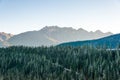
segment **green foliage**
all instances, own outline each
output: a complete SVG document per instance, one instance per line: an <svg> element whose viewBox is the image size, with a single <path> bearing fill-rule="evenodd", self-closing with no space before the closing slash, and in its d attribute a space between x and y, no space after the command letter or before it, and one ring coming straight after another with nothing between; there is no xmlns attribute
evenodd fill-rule
<svg viewBox="0 0 120 80"><path fill-rule="evenodd" d="M101 49L103 48L96 49L91 46L90 47L86 46L77 47L65 46L67 47L62 46L52 47L33 47L35 48L29 47L22 47L24 46L17 47L13 46L13 47L4 48L0 48L0 80L119 80L120 78L120 51L118 50L113 50Z"/></svg>

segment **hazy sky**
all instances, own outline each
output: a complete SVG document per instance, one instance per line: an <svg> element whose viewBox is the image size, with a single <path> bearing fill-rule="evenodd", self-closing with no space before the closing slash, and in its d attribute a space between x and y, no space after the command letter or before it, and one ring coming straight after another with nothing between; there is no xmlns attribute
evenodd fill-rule
<svg viewBox="0 0 120 80"><path fill-rule="evenodd" d="M4 32L16 34L27 31L35 30L39 30L45 26L47 25L48 26L57 25L63 27L72 27L77 29L79 28L83 28L89 31L101 30L104 32L110 31L114 33L119 33L120 31L120 0L0 0L0 32Z"/></svg>

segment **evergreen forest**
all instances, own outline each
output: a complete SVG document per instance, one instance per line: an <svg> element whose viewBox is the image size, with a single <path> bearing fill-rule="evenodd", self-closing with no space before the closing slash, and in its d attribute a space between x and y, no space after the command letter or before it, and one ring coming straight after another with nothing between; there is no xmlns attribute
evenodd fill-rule
<svg viewBox="0 0 120 80"><path fill-rule="evenodd" d="M110 49L100 48L99 49L91 46L79 46L75 47L71 46L55 46L47 47L43 46L39 47L33 47L15 46L10 46L12 47L0 48L0 80L120 80L120 53L119 49L113 49L115 50Z"/></svg>

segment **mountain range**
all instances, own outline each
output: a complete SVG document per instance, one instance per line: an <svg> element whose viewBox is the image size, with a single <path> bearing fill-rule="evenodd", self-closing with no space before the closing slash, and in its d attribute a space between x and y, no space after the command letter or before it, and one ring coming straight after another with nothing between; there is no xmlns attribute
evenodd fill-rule
<svg viewBox="0 0 120 80"><path fill-rule="evenodd" d="M20 45L29 46L42 46L42 45L46 46L55 45L66 42L76 41L89 40L101 38L107 36L112 35L112 33L110 32L104 33L99 30L98 30L94 32L90 31L92 32L89 32L81 28L77 29L78 30L71 28L73 27L63 27L63 28L56 26L47 26L41 29L42 30L34 31L30 31L18 34L19 35L14 35L14 36L10 34L7 34L5 38L5 36L2 32L2 36L0 38L0 43L3 47L3 45L6 46Z"/></svg>
<svg viewBox="0 0 120 80"><path fill-rule="evenodd" d="M120 34L117 34L113 35L106 37L98 39L93 40L79 41L78 41L73 42L63 43L58 46L77 46L90 45L97 47L101 47L112 48L114 49L118 47L119 46L120 48Z"/></svg>

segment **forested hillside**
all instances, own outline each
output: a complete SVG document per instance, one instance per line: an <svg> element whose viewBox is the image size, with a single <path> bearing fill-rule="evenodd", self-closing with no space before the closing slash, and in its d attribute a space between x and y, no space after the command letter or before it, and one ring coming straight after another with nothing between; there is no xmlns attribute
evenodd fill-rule
<svg viewBox="0 0 120 80"><path fill-rule="evenodd" d="M118 34L116 34L102 38L93 40L79 41L72 42L64 43L63 43L58 46L78 46L91 45L96 47L100 47L98 46L102 47L105 46L103 47L111 48L115 49L119 44L120 46L120 33Z"/></svg>
<svg viewBox="0 0 120 80"><path fill-rule="evenodd" d="M86 46L76 47L38 47L34 48L30 47L25 47L21 46L19 47L14 47L4 48L0 48L0 80L119 80L120 78L120 51L118 50L114 50L98 49L94 49L94 48L90 46L91 47Z"/></svg>

